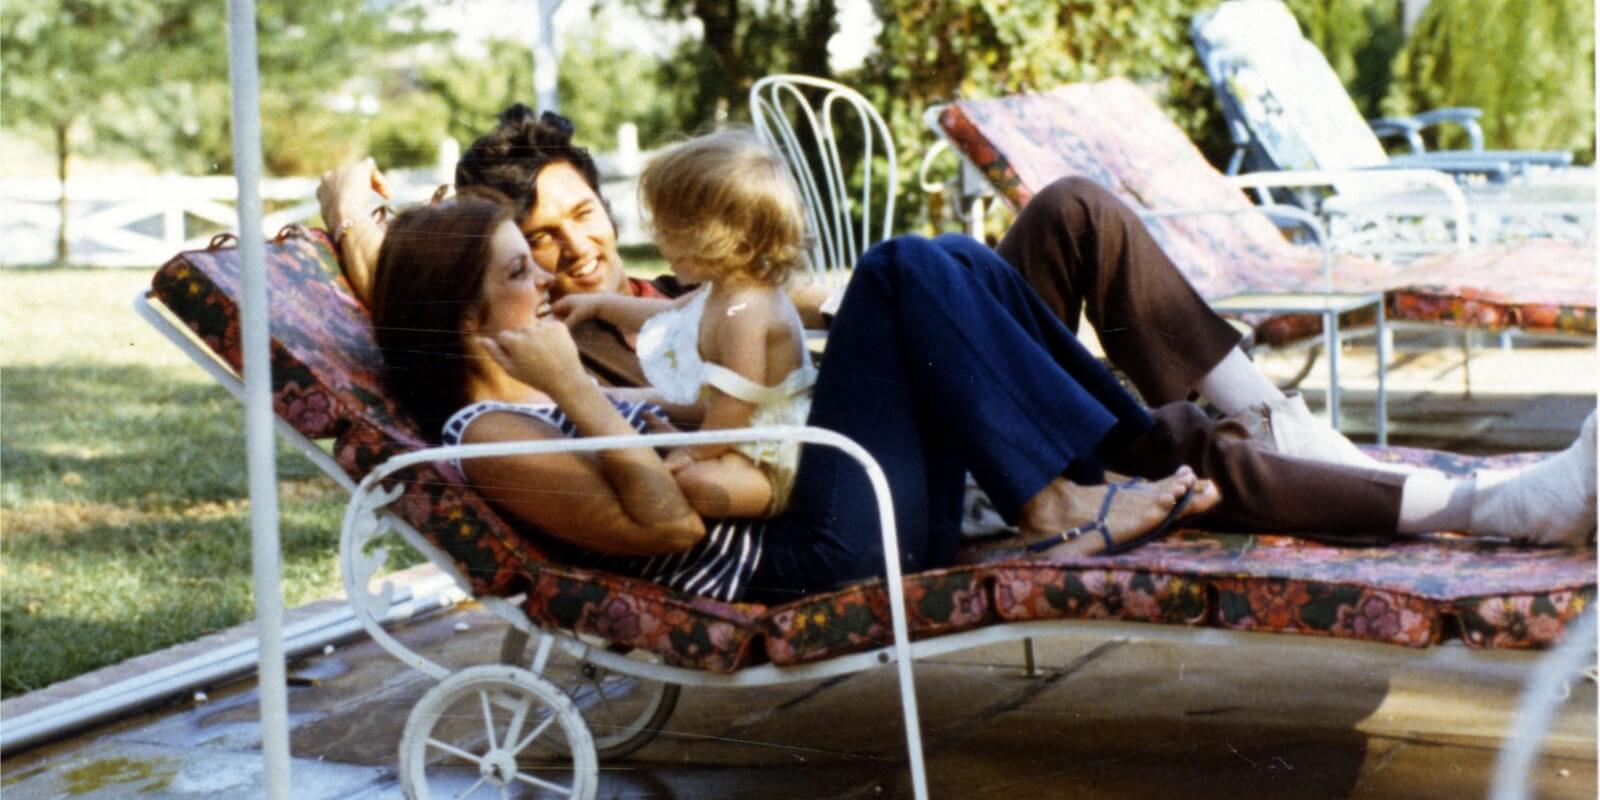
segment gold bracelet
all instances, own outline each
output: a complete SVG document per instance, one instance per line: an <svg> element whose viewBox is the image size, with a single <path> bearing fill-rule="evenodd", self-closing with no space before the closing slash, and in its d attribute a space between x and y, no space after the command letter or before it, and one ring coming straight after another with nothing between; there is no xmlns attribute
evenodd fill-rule
<svg viewBox="0 0 1600 800"><path fill-rule="evenodd" d="M332 237L334 248L337 250L342 247L342 243L349 230L356 224L357 220L354 217L343 221L338 225Z"/></svg>

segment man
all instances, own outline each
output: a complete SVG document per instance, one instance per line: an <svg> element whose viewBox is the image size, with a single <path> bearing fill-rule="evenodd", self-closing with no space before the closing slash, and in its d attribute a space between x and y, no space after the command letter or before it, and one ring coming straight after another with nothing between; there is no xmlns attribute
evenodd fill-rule
<svg viewBox="0 0 1600 800"><path fill-rule="evenodd" d="M1240 336L1200 299L1129 208L1088 179L1065 179L1043 190L1021 213L997 251L1018 270L1071 330L1076 330L1080 311L1086 311L1111 362L1127 374L1150 406L1159 406L1200 393L1242 427L1269 441L1283 454L1372 468L1377 464L1309 412L1299 398L1287 398L1259 372L1237 346ZM557 276L552 294L605 291L648 297L674 297L686 290L669 275L650 281L627 277L617 247L615 226L600 192L599 174L588 151L571 143L572 125L557 114L538 115L519 103L502 113L499 124L464 153L456 169L456 187L482 186L495 189L517 203L517 220L539 265ZM325 174L317 193L353 290L364 300L382 238L382 227L366 213L373 192L388 196L387 184L370 158ZM636 387L646 385L627 335L597 320L585 320L572 332L588 369L607 385ZM821 309L829 293L824 287L801 283L789 290L808 328L826 327Z"/></svg>
<svg viewBox="0 0 1600 800"><path fill-rule="evenodd" d="M1151 408L1157 426L1120 449L1121 470L1147 477L1163 477L1188 464L1232 499L1232 526L1260 530L1270 524L1289 530L1519 530L1524 521L1537 519L1549 486L1572 484L1527 471L1528 479L1499 481L1488 492L1426 472L1404 475L1384 470L1260 374L1238 347L1239 334L1206 307L1132 211L1091 181L1070 178L1051 185L1024 208L998 250L1072 330L1085 311L1113 363L1129 375ZM626 276L616 242L616 229L599 191L599 175L588 151L571 143L572 125L557 114L536 115L520 103L502 114L499 125L465 152L456 172L456 187L493 187L517 205L516 218L538 265L555 276L553 294L608 291L647 296L674 296L685 291L668 277L648 282ZM317 194L352 289L364 302L384 232L367 212L373 192L388 196L382 175L370 159L325 173ZM626 334L591 318L574 327L573 337L590 372L613 386L645 387L632 342ZM1588 426L1582 442L1548 464L1546 472L1584 476L1571 493L1588 496L1585 533L1593 528L1593 432ZM825 289L803 284L790 291L808 326L822 327ZM1198 391L1229 417L1213 421L1183 399ZM1295 487L1309 484L1338 503L1299 503ZM1330 471L1300 459L1343 464L1355 469Z"/></svg>

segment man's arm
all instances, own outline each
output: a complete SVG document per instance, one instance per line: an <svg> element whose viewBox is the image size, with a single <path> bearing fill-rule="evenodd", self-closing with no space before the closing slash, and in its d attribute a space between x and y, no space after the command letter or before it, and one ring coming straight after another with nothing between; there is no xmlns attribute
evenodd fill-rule
<svg viewBox="0 0 1600 800"><path fill-rule="evenodd" d="M823 305L833 293L827 286L800 276L791 282L786 289L787 294L799 313L804 328L815 330L825 330L828 326L828 318L823 312Z"/></svg>
<svg viewBox="0 0 1600 800"><path fill-rule="evenodd" d="M390 196L387 182L370 157L324 173L316 193L323 219L333 236L345 278L358 300L365 305L369 301L374 271L386 230L368 211L374 193L386 199Z"/></svg>

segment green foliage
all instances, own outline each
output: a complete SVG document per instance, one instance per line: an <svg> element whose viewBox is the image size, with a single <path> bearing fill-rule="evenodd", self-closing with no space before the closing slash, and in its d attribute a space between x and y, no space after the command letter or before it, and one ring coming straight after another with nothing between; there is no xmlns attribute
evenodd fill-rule
<svg viewBox="0 0 1600 800"><path fill-rule="evenodd" d="M574 122L576 139L596 151L610 151L616 148L616 132L623 123L630 122L638 127L641 148L649 148L666 143L682 129L673 115L675 92L662 71L665 64L659 59L637 51L617 49L607 42L608 28L602 19L597 18L586 36L567 40L561 53L558 86L562 113Z"/></svg>
<svg viewBox="0 0 1600 800"><path fill-rule="evenodd" d="M161 0L18 0L7 3L0 19L0 64L4 68L3 97L9 122L29 129L79 126L89 135L77 144L86 150L119 150L176 172L232 172L226 4ZM316 4L289 0L261 0L257 9L264 156L269 173L305 174L353 152L351 136L361 123L354 114L327 110L337 91L386 53L422 40L418 0L322 0Z"/></svg>
<svg viewBox="0 0 1600 800"><path fill-rule="evenodd" d="M1152 0L1134 3L1113 0L906 0L888 6L877 53L852 82L873 100L889 121L904 164L915 165L932 139L920 116L929 105L963 97L987 97L1048 89L1063 83L1124 76L1148 85L1159 96L1166 110L1204 150L1216 158L1226 153L1227 144L1208 81L1187 36L1192 15L1213 6L1212 0ZM925 224L924 203L916 186L907 184L900 212L905 229Z"/></svg>
<svg viewBox="0 0 1600 800"><path fill-rule="evenodd" d="M1396 82L1383 106L1390 113L1412 113L1438 107L1467 106L1482 108L1486 146L1494 148L1572 150L1580 162L1593 162L1595 146L1594 6L1590 0L1545 0L1533 4L1522 0L1432 0L1395 64ZM1464 140L1451 129L1445 131L1443 145L1459 146Z"/></svg>
<svg viewBox="0 0 1600 800"><path fill-rule="evenodd" d="M382 110L366 128L367 152L388 168L434 165L440 140L447 136L466 146L491 128L500 112L517 101L533 105L533 53L528 43L491 38L482 54L451 53L443 58L406 71L391 74L382 89ZM657 59L639 52L619 50L609 45L603 21L583 36L563 41L558 80L561 111L574 122L578 141L598 151L614 150L617 130L624 121L638 125L642 147L663 142L676 131L671 113L671 101L658 76L661 66Z"/></svg>
<svg viewBox="0 0 1600 800"><path fill-rule="evenodd" d="M1405 41L1400 3L1390 0L1286 0L1286 4L1297 19L1304 34L1326 57L1362 113L1368 117L1381 116L1381 101L1390 90L1392 79L1392 63Z"/></svg>
<svg viewBox="0 0 1600 800"><path fill-rule="evenodd" d="M246 621L251 615L250 520L245 482L242 407L171 345L127 310L128 297L149 282L149 271L51 270L6 273L0 316L10 344L0 356L5 406L0 422L0 513L6 521L0 551L0 692L6 697ZM279 446L280 504L284 597L291 606L336 593L339 587L337 541L345 494L306 459Z"/></svg>
<svg viewBox="0 0 1600 800"><path fill-rule="evenodd" d="M684 42L675 55L662 65L663 84L671 103L671 128L683 131L700 130L729 119L748 120L747 91L755 80L770 73L796 72L828 78L827 42L837 29L835 0L628 0L641 13L659 20L676 21L695 19L701 23L702 37Z"/></svg>

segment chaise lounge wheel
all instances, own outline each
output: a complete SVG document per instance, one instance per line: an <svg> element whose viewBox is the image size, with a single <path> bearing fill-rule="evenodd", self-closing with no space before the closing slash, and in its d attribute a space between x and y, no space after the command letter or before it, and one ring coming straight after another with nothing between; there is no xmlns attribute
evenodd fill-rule
<svg viewBox="0 0 1600 800"><path fill-rule="evenodd" d="M552 658L544 673L545 678L563 690L580 710L587 722L598 758L604 762L627 757L652 741L665 725L675 708L681 689L677 685L620 674L587 661L577 662L568 659ZM508 632L502 644L501 661L507 664L526 665L528 635L513 627ZM589 644L647 663L660 663L659 656L617 645L607 645L593 637L581 636ZM540 744L564 754L565 741L558 735Z"/></svg>
<svg viewBox="0 0 1600 800"><path fill-rule="evenodd" d="M523 797L529 790L539 790L539 796L592 799L597 791L597 758L584 718L567 694L524 669L502 665L475 666L450 675L427 692L411 710L401 742L399 764L403 789L410 800ZM554 752L547 743L559 735L562 758L533 760L529 754Z"/></svg>

